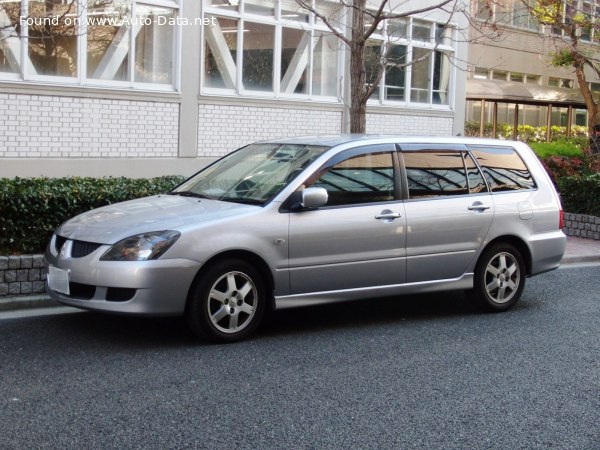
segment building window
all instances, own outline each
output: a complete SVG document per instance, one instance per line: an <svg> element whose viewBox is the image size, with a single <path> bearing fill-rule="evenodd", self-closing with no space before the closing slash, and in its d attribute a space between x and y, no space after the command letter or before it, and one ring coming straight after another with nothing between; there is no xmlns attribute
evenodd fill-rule
<svg viewBox="0 0 600 450"><path fill-rule="evenodd" d="M178 13L178 1L157 1L160 5L153 5L156 0L147 0L142 4L134 0L104 0L98 1L66 0L56 1L24 0L0 3L0 32L5 39L0 39L0 78L12 76L27 81L40 81L148 89L173 90L177 57L176 43L177 29L174 24ZM26 51L22 51L22 45L27 45Z"/></svg>
<svg viewBox="0 0 600 450"><path fill-rule="evenodd" d="M539 25L535 17L530 13L530 9L535 6L535 0L499 0L495 1L483 0L479 0L475 2L475 14L478 19L530 30L538 30Z"/></svg>
<svg viewBox="0 0 600 450"><path fill-rule="evenodd" d="M240 2L223 2L212 0L205 3L204 13L208 23L204 28L203 93L210 94L252 95L257 94L277 97L310 96L337 98L340 42L325 25L319 25L313 17L291 0L276 2L265 0L247 0ZM230 7L224 3L237 4L236 8Z"/></svg>
<svg viewBox="0 0 600 450"><path fill-rule="evenodd" d="M376 71L385 63L385 70L381 78L380 85L384 89L376 89L369 102L389 103L394 102L403 102L417 104L440 105L449 105L450 97L451 64L450 60L454 53L454 48L450 45L452 29L441 24L414 19L395 20L383 24L382 30L369 41L367 51L367 80L374 80ZM385 48L387 50L386 61L380 60Z"/></svg>
<svg viewBox="0 0 600 450"><path fill-rule="evenodd" d="M244 89L258 91L273 91L273 65L275 33L275 27L273 26L245 21L244 26L242 64L242 81Z"/></svg>
<svg viewBox="0 0 600 450"><path fill-rule="evenodd" d="M564 78L549 77L548 82L548 86L553 87L567 88L569 89L573 88L573 80Z"/></svg>
<svg viewBox="0 0 600 450"><path fill-rule="evenodd" d="M594 22L597 21L600 11L600 0L571 0L567 1L563 1L559 13L559 23L552 26L551 29L552 34L569 36L572 31L583 41L593 42L598 40L597 31L595 31ZM573 31L572 27L576 27Z"/></svg>

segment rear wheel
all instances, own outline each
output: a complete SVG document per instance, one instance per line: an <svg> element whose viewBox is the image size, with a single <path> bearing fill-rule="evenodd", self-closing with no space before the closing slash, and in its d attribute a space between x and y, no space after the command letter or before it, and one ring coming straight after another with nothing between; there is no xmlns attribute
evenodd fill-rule
<svg viewBox="0 0 600 450"><path fill-rule="evenodd" d="M519 299L524 289L526 273L523 258L519 251L513 245L501 243L493 245L483 253L476 267L473 294L476 300L487 309L493 311L505 311L514 305Z"/></svg>
<svg viewBox="0 0 600 450"><path fill-rule="evenodd" d="M244 338L251 334L257 327L264 313L266 302L266 295L264 282L259 272L244 260L227 259L217 262L204 273L192 292L186 311L186 320L192 331L199 337L215 342L233 342Z"/></svg>

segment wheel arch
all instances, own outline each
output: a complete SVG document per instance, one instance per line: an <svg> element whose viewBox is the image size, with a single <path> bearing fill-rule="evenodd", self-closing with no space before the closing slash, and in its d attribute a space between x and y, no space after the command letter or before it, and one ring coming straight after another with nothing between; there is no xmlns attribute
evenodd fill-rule
<svg viewBox="0 0 600 450"><path fill-rule="evenodd" d="M266 292L268 293L267 306L271 310L275 309L274 293L274 280L273 275L268 265L262 257L252 252L245 250L229 250L215 255L206 261L198 271L195 276L188 291L186 302L186 310L195 288L197 284L210 265L218 261L230 259L236 259L244 261L250 264L258 270L265 284Z"/></svg>
<svg viewBox="0 0 600 450"><path fill-rule="evenodd" d="M532 256L530 248L524 240L516 236L512 235L503 235L495 238L486 245L482 250L480 254L480 257L490 248L494 245L499 244L509 244L513 246L518 250L522 257L525 263L526 269L526 276L530 276L532 272Z"/></svg>

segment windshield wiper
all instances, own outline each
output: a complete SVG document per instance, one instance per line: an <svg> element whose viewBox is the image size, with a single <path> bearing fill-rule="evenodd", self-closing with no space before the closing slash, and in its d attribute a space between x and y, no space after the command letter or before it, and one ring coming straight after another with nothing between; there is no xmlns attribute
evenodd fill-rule
<svg viewBox="0 0 600 450"><path fill-rule="evenodd" d="M173 191L168 193L170 194L168 195L178 195L186 197L190 197L199 198L209 199L210 197L191 191Z"/></svg>
<svg viewBox="0 0 600 450"><path fill-rule="evenodd" d="M244 204L255 205L263 205L264 201L256 199L248 198L225 197L222 197L217 200L219 200L229 202Z"/></svg>

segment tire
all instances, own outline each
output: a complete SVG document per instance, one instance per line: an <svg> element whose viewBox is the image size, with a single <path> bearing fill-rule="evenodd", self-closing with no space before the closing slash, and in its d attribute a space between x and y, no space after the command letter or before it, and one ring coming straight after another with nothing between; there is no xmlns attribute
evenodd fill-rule
<svg viewBox="0 0 600 450"><path fill-rule="evenodd" d="M477 264L474 276L474 288L470 293L479 304L489 311L498 312L505 311L512 307L521 297L525 284L526 271L523 258L519 251L512 245L504 243L498 243L484 251Z"/></svg>
<svg viewBox="0 0 600 450"><path fill-rule="evenodd" d="M266 307L266 293L264 280L258 271L248 263L242 260L232 259L225 259L216 262L203 274L192 290L186 309L186 320L193 333L200 338L213 342L226 343L238 341L247 337L258 327Z"/></svg>

